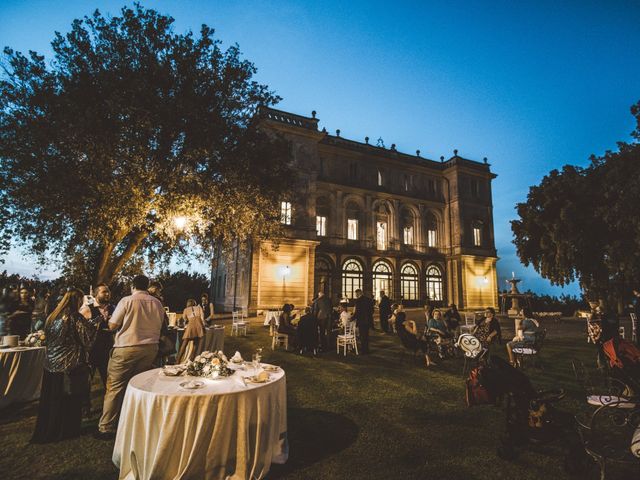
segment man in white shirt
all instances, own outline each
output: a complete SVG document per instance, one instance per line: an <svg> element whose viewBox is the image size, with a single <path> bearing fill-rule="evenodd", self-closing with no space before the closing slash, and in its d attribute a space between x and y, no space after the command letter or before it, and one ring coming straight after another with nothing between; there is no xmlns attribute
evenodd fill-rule
<svg viewBox="0 0 640 480"><path fill-rule="evenodd" d="M113 438L117 427L118 419L127 384L133 376L153 368L152 364L157 355L161 328L165 313L162 303L156 298L148 293L149 279L143 275L139 275L133 278L132 294L121 299L108 322L110 330L119 329L116 335L108 366L107 382L102 415L99 422L98 438L105 439Z"/></svg>

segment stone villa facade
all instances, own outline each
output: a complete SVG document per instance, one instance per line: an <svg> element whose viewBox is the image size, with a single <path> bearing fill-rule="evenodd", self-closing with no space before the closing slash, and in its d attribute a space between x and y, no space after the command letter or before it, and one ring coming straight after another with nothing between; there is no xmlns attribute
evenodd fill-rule
<svg viewBox="0 0 640 480"><path fill-rule="evenodd" d="M226 310L245 308L252 312L277 307L286 302L299 306L307 305L318 291L324 291L336 305L341 298L351 299L356 287L376 296L384 289L393 300L402 300L406 306L420 306L428 299L438 306L454 302L462 309L476 309L498 305L496 268L497 254L494 242L491 183L495 177L488 163L469 160L456 155L437 161L398 152L395 148L354 141L319 130L315 113L307 117L272 109L265 109L260 112L263 127L278 132L290 141L293 160L300 173L299 184L281 204L281 220L288 232L274 251L267 241L261 245L245 245L236 249L229 261L216 267L212 273L214 299L217 309Z"/></svg>

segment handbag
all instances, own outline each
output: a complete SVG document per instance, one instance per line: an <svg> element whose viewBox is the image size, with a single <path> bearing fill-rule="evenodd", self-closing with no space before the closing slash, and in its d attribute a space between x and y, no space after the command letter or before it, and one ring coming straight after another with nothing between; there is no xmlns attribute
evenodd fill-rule
<svg viewBox="0 0 640 480"><path fill-rule="evenodd" d="M480 379L484 367L480 366L472 369L466 382L466 402L468 407L495 403L495 398L486 387L481 384Z"/></svg>

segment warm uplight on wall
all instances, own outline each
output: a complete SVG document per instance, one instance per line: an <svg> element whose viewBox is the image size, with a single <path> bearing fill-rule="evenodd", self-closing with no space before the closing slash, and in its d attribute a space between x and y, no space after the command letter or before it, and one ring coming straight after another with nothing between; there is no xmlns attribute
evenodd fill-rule
<svg viewBox="0 0 640 480"><path fill-rule="evenodd" d="M179 230L183 230L186 226L187 222L187 218L184 216L178 216L174 218L174 226Z"/></svg>
<svg viewBox="0 0 640 480"><path fill-rule="evenodd" d="M481 288L487 285L488 285L489 281L487 277L485 276L477 276L476 279L476 283L479 288Z"/></svg>

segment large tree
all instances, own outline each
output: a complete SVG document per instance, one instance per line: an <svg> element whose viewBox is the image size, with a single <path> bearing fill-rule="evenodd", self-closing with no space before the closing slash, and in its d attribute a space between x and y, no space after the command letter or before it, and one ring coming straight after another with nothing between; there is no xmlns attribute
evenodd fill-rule
<svg viewBox="0 0 640 480"><path fill-rule="evenodd" d="M6 250L8 237L20 242L43 260L59 259L67 271L93 281L109 281L137 258L154 263L176 252L186 254L195 243L208 250L214 241L278 236L279 231L277 201L292 174L285 143L262 133L256 115L260 107L275 104L280 99L264 85L253 80L256 68L242 57L237 44L223 50L212 29L203 25L199 34L173 32L173 19L137 5L122 9L120 16L106 17L98 12L73 22L69 34L55 33L52 61L32 51L27 56L5 47L0 92L0 248Z"/></svg>
<svg viewBox="0 0 640 480"><path fill-rule="evenodd" d="M587 167L566 166L560 171L554 170L544 177L540 185L531 187L526 202L517 204L518 219L511 222L518 256L525 265L531 264L541 275L555 284L564 285L577 280L590 298L621 302L632 288L639 288L640 279L640 142L640 102L631 109L639 125L632 135L637 140L630 143L618 143L618 151L608 151L601 157L592 156Z"/></svg>

